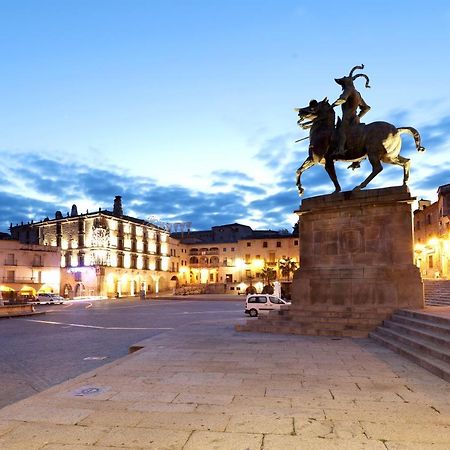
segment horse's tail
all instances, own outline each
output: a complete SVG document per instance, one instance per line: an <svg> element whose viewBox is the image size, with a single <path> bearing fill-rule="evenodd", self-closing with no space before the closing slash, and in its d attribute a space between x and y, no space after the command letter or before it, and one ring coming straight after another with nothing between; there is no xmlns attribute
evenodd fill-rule
<svg viewBox="0 0 450 450"><path fill-rule="evenodd" d="M417 151L421 152L426 150L425 149L421 144L421 140L419 132L414 128L412 127L401 127L397 128L397 132L398 131L400 135L405 133L410 134L414 138L417 150Z"/></svg>

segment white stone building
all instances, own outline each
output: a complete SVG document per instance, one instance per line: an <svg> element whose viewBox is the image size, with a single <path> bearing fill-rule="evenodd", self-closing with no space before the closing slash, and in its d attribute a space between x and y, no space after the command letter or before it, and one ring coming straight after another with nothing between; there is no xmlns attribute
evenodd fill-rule
<svg viewBox="0 0 450 450"><path fill-rule="evenodd" d="M169 232L164 229L144 220L134 218L123 214L120 195L115 197L113 211L101 210L79 214L74 204L71 213L65 217L57 210L54 219L45 219L39 222L11 226L11 235L23 242L38 243L45 246L60 248L61 284L61 294L66 297L99 296L113 297L147 295L172 290L177 282L178 262L179 256L173 249L169 249Z"/></svg>

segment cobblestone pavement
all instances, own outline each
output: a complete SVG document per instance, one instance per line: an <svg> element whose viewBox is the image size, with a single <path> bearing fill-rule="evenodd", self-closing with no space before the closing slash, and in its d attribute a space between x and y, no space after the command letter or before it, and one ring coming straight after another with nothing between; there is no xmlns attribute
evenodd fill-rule
<svg viewBox="0 0 450 450"><path fill-rule="evenodd" d="M126 448L131 449L228 449L232 450L307 449L377 449L384 450L423 449L448 450L450 441L450 385L400 356L368 340L243 333L234 332L235 320L211 317L210 322L194 323L147 339L142 350L0 410L0 448L11 449L77 450Z"/></svg>

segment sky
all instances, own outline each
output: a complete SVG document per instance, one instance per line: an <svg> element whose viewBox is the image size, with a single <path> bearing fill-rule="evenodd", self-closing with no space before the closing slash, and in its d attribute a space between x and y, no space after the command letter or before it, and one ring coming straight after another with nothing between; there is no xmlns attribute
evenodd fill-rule
<svg viewBox="0 0 450 450"><path fill-rule="evenodd" d="M346 75L354 65L364 64L372 88L366 89L362 78L354 82L371 109L363 121L385 120L397 126L412 126L418 129L427 152L417 153L411 137L403 136L402 155L411 159L410 189L413 196L435 201L438 185L450 183L450 58L450 4L445 1L362 1L244 0L8 0L0 0L0 231L7 231L10 224L55 217L55 211L69 212L73 203L81 212L112 208L114 197L121 194L125 214L140 218L169 222L191 222L191 229L207 229L215 225L238 222L257 228L292 229L301 200L295 185L295 172L308 155L308 141L294 142L309 134L297 126L294 108L306 106L312 98L336 100L342 92L333 79ZM306 197L331 193L334 188L322 166L313 166L302 177ZM353 189L371 172L366 160L357 171L349 171L344 163L335 164L343 190ZM402 185L402 168L388 166L367 188Z"/></svg>

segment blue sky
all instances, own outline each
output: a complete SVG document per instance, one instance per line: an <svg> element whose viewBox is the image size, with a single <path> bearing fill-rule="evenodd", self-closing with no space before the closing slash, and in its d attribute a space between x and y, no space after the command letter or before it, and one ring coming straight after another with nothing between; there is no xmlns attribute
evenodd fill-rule
<svg viewBox="0 0 450 450"><path fill-rule="evenodd" d="M184 1L178 0L95 0L33 1L0 1L0 177L0 231L6 231L10 223L53 217L55 210L68 211L74 202L80 211L112 207L114 196L122 194L125 212L141 218L158 217L167 222L191 221L195 230L236 221L260 228L291 228L297 217L292 213L301 203L295 188L295 170L307 156L307 142L293 144L307 133L297 127L293 108L306 105L311 98L338 98L340 89L333 79L347 74L352 66L364 63L373 88L366 90L362 79L355 82L371 109L364 121L386 120L398 126L414 126L420 131L427 153L416 153L411 138L404 136L402 155L411 158L411 190L414 196L435 200L437 186L450 182L450 62L450 5L443 1L356 2L273 0ZM317 165L304 174L305 196L324 194L334 190L323 168ZM362 181L370 170L366 161L359 171L349 172L342 163L336 164L342 187L349 190ZM373 188L401 184L402 168L388 167L368 186Z"/></svg>

